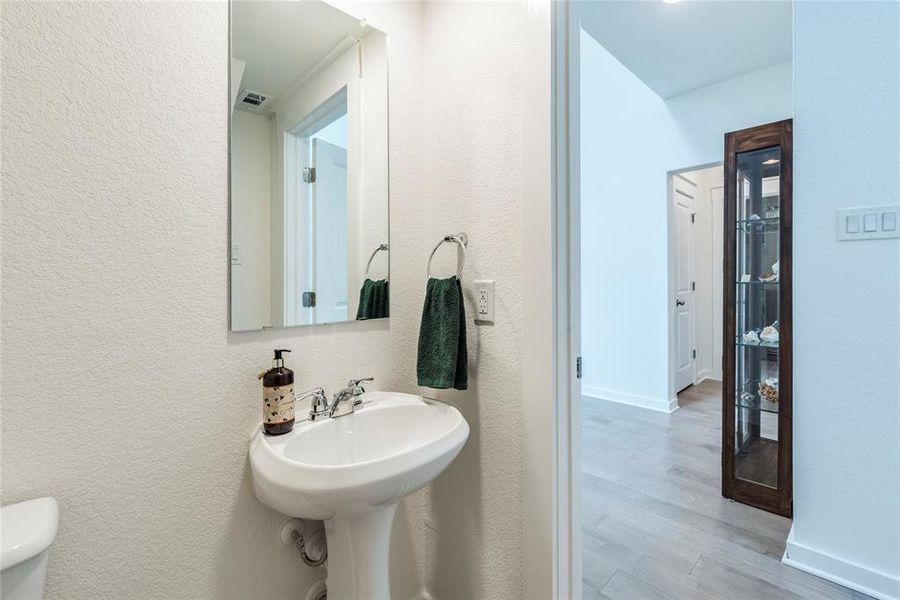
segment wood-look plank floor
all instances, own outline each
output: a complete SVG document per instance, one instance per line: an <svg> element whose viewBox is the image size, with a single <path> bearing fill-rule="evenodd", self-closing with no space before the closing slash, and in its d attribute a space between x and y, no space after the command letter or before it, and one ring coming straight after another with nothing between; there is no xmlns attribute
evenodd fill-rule
<svg viewBox="0 0 900 600"><path fill-rule="evenodd" d="M780 563L791 520L721 498L720 484L721 420L721 384L707 380L679 394L679 409L671 415L586 397L582 403L582 460L583 578L585 599L620 600L664 599L691 600L762 600L785 599L836 600L868 597Z"/></svg>

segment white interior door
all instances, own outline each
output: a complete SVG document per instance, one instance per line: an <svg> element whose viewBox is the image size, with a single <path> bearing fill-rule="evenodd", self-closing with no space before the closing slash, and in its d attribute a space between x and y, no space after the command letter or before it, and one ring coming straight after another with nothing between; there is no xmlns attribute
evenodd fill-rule
<svg viewBox="0 0 900 600"><path fill-rule="evenodd" d="M676 174L673 178L673 209L675 229L675 255L674 268L675 298L671 300L674 310L675 335L674 362L675 392L677 392L694 383L695 375L695 366L694 323L695 319L694 282L694 238L692 229L695 215L694 204L695 186Z"/></svg>
<svg viewBox="0 0 900 600"><path fill-rule="evenodd" d="M724 248L723 244L724 222L724 187L716 187L711 190L712 251L713 262L712 267L712 362L713 375L717 380L722 380L723 322L723 256Z"/></svg>
<svg viewBox="0 0 900 600"><path fill-rule="evenodd" d="M338 146L316 138L312 142L312 163L316 170L315 182L313 186L313 226L314 230L312 247L313 265L313 289L316 293L314 323L344 322L348 317L348 277L347 272L348 254L347 193L347 150Z"/></svg>

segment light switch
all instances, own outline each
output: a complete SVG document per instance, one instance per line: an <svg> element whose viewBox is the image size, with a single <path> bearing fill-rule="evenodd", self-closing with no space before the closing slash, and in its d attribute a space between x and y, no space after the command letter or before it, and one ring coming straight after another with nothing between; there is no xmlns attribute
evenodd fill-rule
<svg viewBox="0 0 900 600"><path fill-rule="evenodd" d="M877 231L877 215L874 213L866 213L863 217L863 228L864 232L873 232Z"/></svg>
<svg viewBox="0 0 900 600"><path fill-rule="evenodd" d="M850 208L842 208L837 211L837 240L842 241L859 241L896 238L900 238L900 225L897 221L900 214L900 204L893 204L889 205L865 206Z"/></svg>

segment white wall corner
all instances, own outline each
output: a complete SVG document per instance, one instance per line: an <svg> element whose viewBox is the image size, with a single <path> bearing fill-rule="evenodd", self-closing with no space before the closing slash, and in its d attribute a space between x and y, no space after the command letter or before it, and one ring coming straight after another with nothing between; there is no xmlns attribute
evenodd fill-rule
<svg viewBox="0 0 900 600"><path fill-rule="evenodd" d="M677 396L667 400L661 397L656 398L610 390L595 386L582 385L582 395L589 397L643 408L665 413L671 413L678 409Z"/></svg>
<svg viewBox="0 0 900 600"><path fill-rule="evenodd" d="M793 523L788 536L782 563L825 579L880 600L900 600L900 576L883 573L815 549L810 548L797 541L795 535L796 523Z"/></svg>
<svg viewBox="0 0 900 600"><path fill-rule="evenodd" d="M237 96L241 90L244 72L245 73L246 61L235 58L231 58L230 68L231 104L231 109L233 112Z"/></svg>
<svg viewBox="0 0 900 600"><path fill-rule="evenodd" d="M697 373L696 380L696 384L702 383L703 381L708 380L721 381L721 374L716 372L712 369L705 369Z"/></svg>

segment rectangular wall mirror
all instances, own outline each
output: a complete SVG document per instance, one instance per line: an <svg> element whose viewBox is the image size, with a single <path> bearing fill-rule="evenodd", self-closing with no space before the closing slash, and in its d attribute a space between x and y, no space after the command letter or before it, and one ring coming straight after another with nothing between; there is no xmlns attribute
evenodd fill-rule
<svg viewBox="0 0 900 600"><path fill-rule="evenodd" d="M233 332L330 323L388 317L389 242L388 119L387 34L323 2L233 0L231 4L230 260L230 324Z"/></svg>

